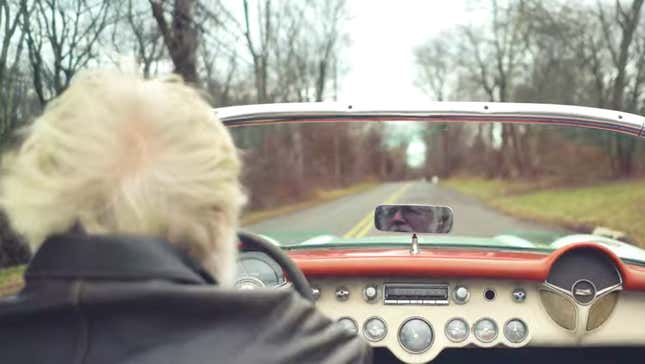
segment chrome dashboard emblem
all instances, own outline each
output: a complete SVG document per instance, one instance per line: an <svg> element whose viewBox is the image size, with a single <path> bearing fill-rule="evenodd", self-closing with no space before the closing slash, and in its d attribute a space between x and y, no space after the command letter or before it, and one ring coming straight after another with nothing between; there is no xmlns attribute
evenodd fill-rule
<svg viewBox="0 0 645 364"><path fill-rule="evenodd" d="M578 281L573 284L572 289L572 295L579 303L584 304L590 303L594 298L596 293L596 289L592 282L584 279Z"/></svg>

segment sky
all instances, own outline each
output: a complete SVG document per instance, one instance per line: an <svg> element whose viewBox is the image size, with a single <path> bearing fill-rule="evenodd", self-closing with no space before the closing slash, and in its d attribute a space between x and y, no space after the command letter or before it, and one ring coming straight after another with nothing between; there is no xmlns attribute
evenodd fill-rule
<svg viewBox="0 0 645 364"><path fill-rule="evenodd" d="M346 26L350 39L350 44L344 52L344 58L348 68L339 85L338 100L342 102L375 104L385 102L389 104L395 102L417 104L430 100L429 96L423 93L415 84L416 70L414 62L414 48L440 32L451 28L465 20L467 2L446 0L347 0L350 18Z"/></svg>

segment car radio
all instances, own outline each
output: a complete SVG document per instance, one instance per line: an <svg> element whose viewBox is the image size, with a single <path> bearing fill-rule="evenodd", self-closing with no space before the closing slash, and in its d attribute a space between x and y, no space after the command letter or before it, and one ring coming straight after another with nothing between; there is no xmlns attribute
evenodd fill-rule
<svg viewBox="0 0 645 364"><path fill-rule="evenodd" d="M447 305L449 302L449 284L403 283L386 283L384 286L384 303L388 305Z"/></svg>

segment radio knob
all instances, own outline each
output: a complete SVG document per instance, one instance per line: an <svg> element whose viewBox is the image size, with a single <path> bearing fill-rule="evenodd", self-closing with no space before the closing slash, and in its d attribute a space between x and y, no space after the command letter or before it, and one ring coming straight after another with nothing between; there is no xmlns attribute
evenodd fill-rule
<svg viewBox="0 0 645 364"><path fill-rule="evenodd" d="M320 289L315 287L312 287L312 295L314 299L314 300L318 300L320 298L321 294Z"/></svg>
<svg viewBox="0 0 645 364"><path fill-rule="evenodd" d="M457 286L455 289L453 296L454 299L457 304L463 304L467 302L470 296L469 290L466 287L462 286Z"/></svg>
<svg viewBox="0 0 645 364"><path fill-rule="evenodd" d="M377 288L376 287L372 285L369 285L365 287L363 292L364 294L364 296L367 301L371 301L377 298L378 292Z"/></svg>

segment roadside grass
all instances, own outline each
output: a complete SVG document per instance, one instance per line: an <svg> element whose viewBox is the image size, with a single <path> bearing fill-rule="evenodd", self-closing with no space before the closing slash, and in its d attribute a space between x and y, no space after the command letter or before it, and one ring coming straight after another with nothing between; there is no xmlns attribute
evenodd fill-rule
<svg viewBox="0 0 645 364"><path fill-rule="evenodd" d="M645 224L643 220L645 213L645 179L613 182L600 185L581 187L545 187L549 183L493 180L460 177L444 181L444 185L465 194L477 197L501 211L516 217L560 226L582 232L590 232L594 227L601 226L624 232L640 246L645 248Z"/></svg>
<svg viewBox="0 0 645 364"><path fill-rule="evenodd" d="M558 185L557 180L514 180L508 181L497 179L488 179L477 177L454 177L441 182L441 184L470 196L474 196L486 201L502 196L521 194L543 189L551 188Z"/></svg>
<svg viewBox="0 0 645 364"><path fill-rule="evenodd" d="M316 190L309 199L301 202L279 206L274 208L251 211L243 214L241 221L242 226L254 224L262 221L308 208L354 194L366 191L377 186L377 181L365 181L345 188L326 190Z"/></svg>
<svg viewBox="0 0 645 364"><path fill-rule="evenodd" d="M11 295L19 291L23 287L24 283L23 278L23 274L26 266L16 266L10 268L4 269L0 269L0 297Z"/></svg>

